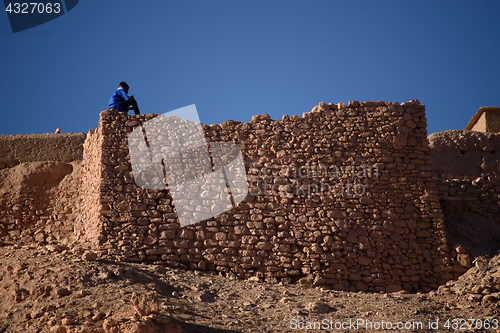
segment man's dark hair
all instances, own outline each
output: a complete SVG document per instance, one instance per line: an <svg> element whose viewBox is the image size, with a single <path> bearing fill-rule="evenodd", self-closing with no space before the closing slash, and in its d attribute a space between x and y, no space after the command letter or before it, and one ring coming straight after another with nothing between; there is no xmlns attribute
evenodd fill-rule
<svg viewBox="0 0 500 333"><path fill-rule="evenodd" d="M119 86L123 88L124 89L129 89L129 87L127 83L123 81L121 82L120 82Z"/></svg>

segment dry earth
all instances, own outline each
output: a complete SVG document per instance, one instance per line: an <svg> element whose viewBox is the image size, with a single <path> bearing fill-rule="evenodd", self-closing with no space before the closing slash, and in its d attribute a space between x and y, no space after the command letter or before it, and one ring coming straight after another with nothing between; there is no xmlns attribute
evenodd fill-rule
<svg viewBox="0 0 500 333"><path fill-rule="evenodd" d="M288 284L268 284L257 281L242 280L229 276L221 276L216 272L185 271L157 265L108 261L107 257L96 258L93 252L77 247L70 250L58 245L4 246L0 250L0 332L126 332L130 333L181 332L387 332L390 324L395 328L398 323L422 323L421 327L403 328L400 332L438 332L453 331L453 325L457 324L456 331L495 332L497 320L500 316L497 298L500 284L499 256L489 260L478 257L474 266L458 280L427 294L407 294L403 293L377 294L331 291L327 286L311 287ZM439 328L429 327L429 323L438 321ZM461 319L472 320L466 323L452 320ZM317 329L304 329L311 325ZM448 319L449 329L444 328ZM366 327L368 320L373 327ZM488 322L491 328L484 329Z"/></svg>

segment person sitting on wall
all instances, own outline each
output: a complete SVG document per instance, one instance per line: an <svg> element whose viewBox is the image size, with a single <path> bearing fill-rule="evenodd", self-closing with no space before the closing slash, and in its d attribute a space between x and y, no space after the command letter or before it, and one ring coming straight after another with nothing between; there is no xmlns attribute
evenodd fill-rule
<svg viewBox="0 0 500 333"><path fill-rule="evenodd" d="M115 109L119 111L124 112L127 114L129 110L134 110L136 115L140 115L140 112L136 101L134 95L128 96L129 87L127 83L122 81L119 85L119 87L114 93L111 97L108 104L108 109Z"/></svg>

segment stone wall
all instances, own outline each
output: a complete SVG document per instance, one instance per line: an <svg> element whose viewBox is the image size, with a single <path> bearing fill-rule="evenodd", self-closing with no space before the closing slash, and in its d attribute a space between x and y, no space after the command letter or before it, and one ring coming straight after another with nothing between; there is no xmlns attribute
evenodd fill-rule
<svg viewBox="0 0 500 333"><path fill-rule="evenodd" d="M444 212L448 243L453 246L462 246L472 258L482 255L493 255L500 247L500 134L455 130L436 133L429 136L429 142L432 165L436 175L438 194Z"/></svg>
<svg viewBox="0 0 500 333"><path fill-rule="evenodd" d="M271 282L281 281L332 285L335 289L368 291L429 290L458 275L462 269L450 255L427 142L425 107L416 100L400 104L387 102L355 102L332 104L322 103L302 116L285 116L279 120L271 120L268 115L256 115L250 123L228 121L219 125L202 125L208 142L224 141L236 143L241 149L248 175L249 196L236 207L211 219L184 227L179 226L176 211L169 190L146 190L135 186L128 149L128 137L134 128L157 116L152 114L127 116L111 110L102 111L97 131L88 135L83 163L87 180L82 182L86 196L81 205L82 213L78 229L80 234L99 248L101 252L121 260L142 261L192 269L214 270L246 278L253 277Z"/></svg>

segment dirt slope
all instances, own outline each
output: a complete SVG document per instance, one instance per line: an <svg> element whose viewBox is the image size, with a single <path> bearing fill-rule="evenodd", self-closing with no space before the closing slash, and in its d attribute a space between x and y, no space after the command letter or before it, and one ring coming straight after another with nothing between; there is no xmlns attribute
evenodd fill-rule
<svg viewBox="0 0 500 333"><path fill-rule="evenodd" d="M463 297L462 292L446 288L427 294L375 294L332 291L325 287L313 287L297 285L267 284L256 281L247 281L221 276L214 272L190 272L156 265L111 262L104 258L93 259L91 253L86 252L85 257L88 261L82 260L82 248L66 249L60 246L49 245L45 247L27 246L23 247L9 246L0 248L0 332L134 332L310 332L319 330L304 330L309 325L333 325L331 332L363 332L374 331L368 325L379 325L378 331L386 331L390 322L394 327L399 323L422 323L421 329L418 325L401 331L407 332L445 332L446 320L450 326L454 318L487 320L494 326L493 319L499 317L498 304L491 295L487 303L476 297ZM130 302L134 294L143 295L150 291L155 291L158 298L159 313L146 316L139 316ZM439 329L429 329L429 323L438 321ZM491 328L474 331L497 331ZM359 320L360 326L352 326ZM493 280L496 289L497 280ZM490 291L498 290L490 287Z"/></svg>

